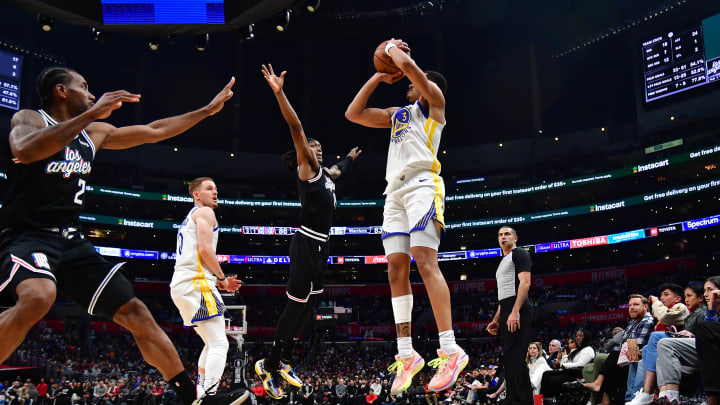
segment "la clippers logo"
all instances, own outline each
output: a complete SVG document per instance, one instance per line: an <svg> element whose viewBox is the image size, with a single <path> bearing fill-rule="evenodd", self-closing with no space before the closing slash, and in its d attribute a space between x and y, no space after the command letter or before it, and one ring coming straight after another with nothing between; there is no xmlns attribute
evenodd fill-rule
<svg viewBox="0 0 720 405"><path fill-rule="evenodd" d="M397 110L393 116L393 126L391 136L391 141L396 143L402 141L409 127L410 116L410 112L406 107L401 109Z"/></svg>
<svg viewBox="0 0 720 405"><path fill-rule="evenodd" d="M65 161L52 161L48 163L45 170L47 174L62 173L64 178L69 178L73 173L84 174L89 174L91 170L91 162L84 160L80 152L76 149L71 149L70 147L66 147L64 153L65 157Z"/></svg>
<svg viewBox="0 0 720 405"><path fill-rule="evenodd" d="M42 253L36 252L38 253L32 253L31 255L37 268L44 268L50 270L50 268L47 256L43 253Z"/></svg>

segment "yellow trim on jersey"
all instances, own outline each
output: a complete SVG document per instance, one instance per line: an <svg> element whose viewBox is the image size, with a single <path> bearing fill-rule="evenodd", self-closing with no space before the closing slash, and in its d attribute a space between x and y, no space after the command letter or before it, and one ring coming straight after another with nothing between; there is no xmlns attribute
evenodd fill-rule
<svg viewBox="0 0 720 405"><path fill-rule="evenodd" d="M425 131L428 136L427 146L433 155L433 163L431 169L430 169L433 176L433 180L435 187L435 192L434 199L436 216L437 220L441 225L444 231L445 228L444 219L444 209L443 200L444 198L440 189L440 184L441 180L438 174L440 170L441 165L436 156L436 152L433 147L432 143L434 135L438 122L431 118L428 118L425 125Z"/></svg>
<svg viewBox="0 0 720 405"><path fill-rule="evenodd" d="M209 286L207 278L205 276L204 269L202 268L200 252L198 247L197 251L197 255L198 271L193 279L193 286L194 290L199 284L199 289L202 295L204 296L208 312L208 316L213 316L218 314L217 305L215 301L214 297Z"/></svg>

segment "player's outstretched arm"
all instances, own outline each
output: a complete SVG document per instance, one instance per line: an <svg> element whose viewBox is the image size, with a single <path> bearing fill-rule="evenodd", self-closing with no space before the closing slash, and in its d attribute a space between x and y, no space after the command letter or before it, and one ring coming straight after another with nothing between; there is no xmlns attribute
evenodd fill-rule
<svg viewBox="0 0 720 405"><path fill-rule="evenodd" d="M123 90L105 93L91 108L79 115L56 125L47 126L41 115L36 111L25 109L17 112L11 119L11 131L9 137L10 147L14 158L18 159L21 163L26 164L45 159L61 150L71 142L75 137L79 133L95 120L107 118L115 110L121 107L123 102L139 102L140 96Z"/></svg>
<svg viewBox="0 0 720 405"><path fill-rule="evenodd" d="M224 290L233 292L240 288L240 281L236 280L237 276L229 277L225 276L217 260L216 252L212 245L213 235L213 230L216 225L216 218L213 210L208 207L201 207L193 213L193 219L196 224L197 231L198 250L202 264L214 274L218 279L218 286Z"/></svg>
<svg viewBox="0 0 720 405"><path fill-rule="evenodd" d="M221 110L226 102L233 96L232 86L236 80L233 76L222 90L217 94L209 104L197 110L176 116L158 120L145 125L137 125L122 127L115 127L109 124L101 122L95 122L88 126L87 131L95 145L103 149L125 149L148 143L156 143L183 133L204 119L215 114Z"/></svg>
<svg viewBox="0 0 720 405"><path fill-rule="evenodd" d="M427 100L432 107L445 108L445 98L438 86L428 80L424 72L419 68L415 62L403 49L406 44L401 40L391 39L386 47L386 51L396 65L409 79L412 83L420 92L423 97Z"/></svg>
<svg viewBox="0 0 720 405"><path fill-rule="evenodd" d="M347 170L349 166L362 152L358 147L353 147L350 151L345 158L338 162L328 169L328 172L333 179L339 178L341 174Z"/></svg>
<svg viewBox="0 0 720 405"><path fill-rule="evenodd" d="M280 76L276 75L271 64L266 65L262 65L262 74L275 95L282 114L290 129L291 134L296 152L299 170L299 178L304 181L313 177L319 169L319 164L316 156L308 144L302 125L295 111L284 93L283 88L286 71L281 72Z"/></svg>
<svg viewBox="0 0 720 405"><path fill-rule="evenodd" d="M390 128L392 124L391 121L392 114L400 107L391 107L383 109L379 108L368 108L367 103L370 97L377 87L382 82L392 84L405 77L401 71L395 74L381 73L377 72L367 81L359 91L348 107L345 113L345 117L350 121L367 127L376 128Z"/></svg>

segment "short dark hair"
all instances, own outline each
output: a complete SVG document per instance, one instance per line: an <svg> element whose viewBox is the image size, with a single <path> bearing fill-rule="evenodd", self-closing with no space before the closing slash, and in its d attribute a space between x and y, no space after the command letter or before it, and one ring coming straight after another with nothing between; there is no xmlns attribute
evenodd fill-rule
<svg viewBox="0 0 720 405"><path fill-rule="evenodd" d="M437 85L440 89L443 95L445 95L447 91L447 81L445 77L441 73L434 71L426 71L425 74L428 79Z"/></svg>
<svg viewBox="0 0 720 405"><path fill-rule="evenodd" d="M511 233L517 238L517 233L515 229L510 226L502 226L497 230L499 231L501 229L506 228L510 229Z"/></svg>
<svg viewBox="0 0 720 405"><path fill-rule="evenodd" d="M67 67L54 66L46 68L39 74L36 80L36 91L40 99L40 105L43 110L49 110L52 106L54 89L57 84L69 85L72 77L71 72L75 72L75 70Z"/></svg>
<svg viewBox="0 0 720 405"><path fill-rule="evenodd" d="M201 184L205 181L212 181L214 184L214 180L210 177L200 177L191 181L191 182L188 188L190 196L192 196L193 192L200 188Z"/></svg>
<svg viewBox="0 0 720 405"><path fill-rule="evenodd" d="M704 293L704 288L702 283L695 282L689 283L686 289L692 290L695 295L699 297L702 297Z"/></svg>
<svg viewBox="0 0 720 405"><path fill-rule="evenodd" d="M640 294L631 294L630 296L629 294L628 300L635 298L636 298L640 299L643 305L648 305L649 302L647 298L644 296Z"/></svg>
<svg viewBox="0 0 720 405"><path fill-rule="evenodd" d="M283 163L283 167L287 170L294 172L297 170L298 164L297 157L297 153L295 149L291 149L281 155L281 159ZM319 143L321 142L314 138L307 138L307 143L308 145L313 142L317 142Z"/></svg>
<svg viewBox="0 0 720 405"><path fill-rule="evenodd" d="M683 295L683 289L680 285L673 283L665 283L660 286L659 291L661 295L664 290L670 290L670 291L678 296L682 297Z"/></svg>

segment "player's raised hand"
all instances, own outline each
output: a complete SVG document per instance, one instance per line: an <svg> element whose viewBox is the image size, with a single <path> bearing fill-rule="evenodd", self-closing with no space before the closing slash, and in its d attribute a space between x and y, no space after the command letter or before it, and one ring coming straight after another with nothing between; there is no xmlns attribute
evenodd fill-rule
<svg viewBox="0 0 720 405"><path fill-rule="evenodd" d="M394 43L399 49L408 54L410 54L410 49L408 44L401 39L390 38L389 42Z"/></svg>
<svg viewBox="0 0 720 405"><path fill-rule="evenodd" d="M266 65L262 64L262 74L274 93L278 93L282 90L284 83L284 78L287 72L283 70L279 76L276 75L271 64Z"/></svg>
<svg viewBox="0 0 720 405"><path fill-rule="evenodd" d="M220 111L224 107L224 103L228 101L233 95L232 87L236 81L234 75L230 80L224 87L213 99L206 107L206 108L210 117Z"/></svg>
<svg viewBox="0 0 720 405"><path fill-rule="evenodd" d="M375 75L379 80L385 83L389 84L393 84L405 77L405 74L401 71L400 70L397 72L392 74L388 73L384 73L376 72Z"/></svg>
<svg viewBox="0 0 720 405"><path fill-rule="evenodd" d="M102 95L88 111L93 115L95 119L104 119L109 117L113 111L119 109L122 105L123 102L139 102L141 95L139 94L133 94L123 90L119 90L117 91L109 92Z"/></svg>
<svg viewBox="0 0 720 405"><path fill-rule="evenodd" d="M353 161L357 159L357 158L362 152L363 151L358 148L360 147L355 147L350 150L350 151L346 156L351 158Z"/></svg>

